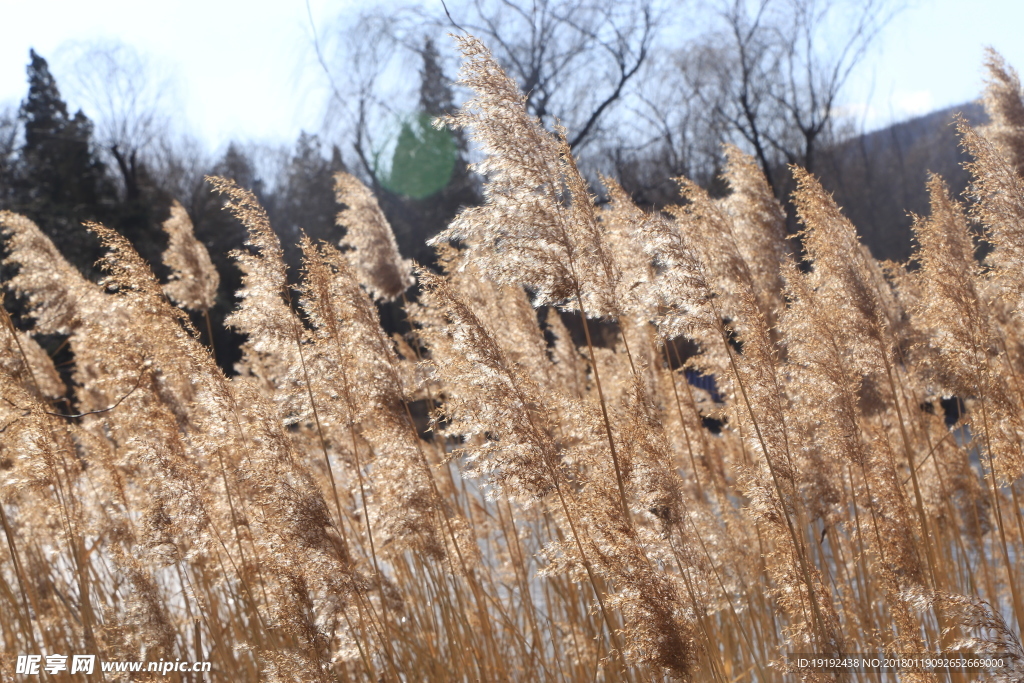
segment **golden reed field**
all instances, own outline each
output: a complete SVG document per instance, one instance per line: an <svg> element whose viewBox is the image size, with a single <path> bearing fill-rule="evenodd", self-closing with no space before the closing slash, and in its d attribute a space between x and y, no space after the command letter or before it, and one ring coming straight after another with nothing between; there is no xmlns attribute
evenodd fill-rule
<svg viewBox="0 0 1024 683"><path fill-rule="evenodd" d="M0 680L369 681L919 681L1024 680L1024 485L1024 98L1016 73L992 52L985 101L991 122L980 129L957 125L974 180L967 198L952 197L940 177L930 179L931 215L915 217L916 252L910 264L877 263L817 179L794 168L800 241L786 238L786 216L752 159L730 148L722 200L681 178L681 205L647 214L607 177L597 203L566 142L526 114L523 95L479 40L464 37L461 82L475 95L446 125L463 129L480 151L486 203L463 211L435 241L443 273L404 262L373 194L351 175L337 176L338 223L347 229L340 246L303 240L300 284L291 286L278 239L253 194L225 178L209 179L249 234L249 249L236 257L246 276L230 326L247 337L236 377L225 377L189 320L210 308L219 278L180 205L165 224L171 280L161 284L125 238L99 224L88 225L107 247L101 284L83 278L28 218L0 212L11 293L25 301L22 321L4 312L0 332ZM210 661L208 673L16 673L20 655L94 655L100 661ZM1002 667L817 670L799 664L793 652L830 658L965 653L1004 656ZM390 336L381 328L375 301L403 300L412 333ZM33 335L63 335L73 358L68 384Z"/></svg>

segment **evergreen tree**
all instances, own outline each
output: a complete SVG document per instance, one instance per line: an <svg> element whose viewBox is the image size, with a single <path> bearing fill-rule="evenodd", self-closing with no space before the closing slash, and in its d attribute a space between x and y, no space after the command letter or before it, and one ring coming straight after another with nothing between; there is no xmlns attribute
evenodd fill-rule
<svg viewBox="0 0 1024 683"><path fill-rule="evenodd" d="M302 230L314 240L325 240L336 244L340 236L340 230L334 222L339 208L335 201L333 176L336 172L346 170L339 150L334 146L331 160L324 157L321 143L318 136L302 132L298 138L294 153L277 188L273 211L270 215L272 223L282 242L286 260L293 271L297 271L301 258L298 243Z"/></svg>
<svg viewBox="0 0 1024 683"><path fill-rule="evenodd" d="M388 180L380 191L380 202L391 223L402 254L423 263L433 262L434 251L425 242L445 228L462 207L479 204L481 200L480 189L476 178L469 172L466 157L466 143L461 131L437 130L428 124L435 118L453 113L455 109L449 80L444 74L439 54L432 40L427 39L421 52L422 60L419 114L413 122L404 125L396 145Z"/></svg>
<svg viewBox="0 0 1024 683"><path fill-rule="evenodd" d="M433 117L454 114L453 97L449 79L445 75L440 61L440 57L433 39L426 38L421 56L424 62L421 69L420 106L423 112ZM459 132L458 137L464 141L464 137Z"/></svg>
<svg viewBox="0 0 1024 683"><path fill-rule="evenodd" d="M11 203L12 209L33 219L68 258L87 273L95 273L93 265L100 254L98 242L80 224L87 220L107 221L111 216L116 200L112 185L107 178L105 166L97 157L91 143L93 125L81 110L71 116L45 60L31 49L28 69L29 91L18 112L24 131L24 141L14 173Z"/></svg>
<svg viewBox="0 0 1024 683"><path fill-rule="evenodd" d="M414 199L424 199L437 193L447 186L451 179L458 155L456 144L450 131L443 129L437 129L432 126L432 117L424 112L411 121L403 123L392 157L391 166L385 184L390 191Z"/></svg>
<svg viewBox="0 0 1024 683"><path fill-rule="evenodd" d="M224 266L228 265L234 270L233 262L230 256L232 250L242 248L246 238L246 232L243 226L228 213L222 210L227 200L215 193L208 185L200 194L192 217L196 237L206 244L218 269L222 271L222 282L226 281ZM257 175L251 160L238 145L231 143L221 159L210 169L209 174L233 179L241 186L251 190L264 203L267 198L264 182Z"/></svg>
<svg viewBox="0 0 1024 683"><path fill-rule="evenodd" d="M14 179L18 134L19 130L17 113L12 106L0 112L0 209L9 209L12 198L12 186Z"/></svg>

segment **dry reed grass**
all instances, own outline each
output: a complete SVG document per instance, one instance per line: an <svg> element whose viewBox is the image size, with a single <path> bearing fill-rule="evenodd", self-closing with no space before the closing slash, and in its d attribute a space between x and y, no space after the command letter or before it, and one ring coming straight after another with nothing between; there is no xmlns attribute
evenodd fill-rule
<svg viewBox="0 0 1024 683"><path fill-rule="evenodd" d="M0 335L0 680L12 680L19 653L97 654L101 660L210 659L215 681L471 681L850 680L846 674L796 670L786 652L910 654L964 649L1022 655L1024 522L1021 509L1024 425L1024 207L1022 95L1017 75L993 53L986 101L993 123L981 132L959 124L976 182L966 207L933 177L931 216L917 218L914 266L876 263L831 198L811 175L795 169L805 260L801 267L784 235L784 214L752 160L730 148L724 177L732 193L720 201L682 179L683 204L663 214L646 214L610 179L603 179L610 202L598 209L567 145L526 114L522 95L479 41L466 37L463 82L475 95L448 123L463 129L484 153L485 205L465 210L436 242L444 273L419 272L419 300L405 305L415 331L395 340L381 330L374 301L398 298L415 281L372 194L350 175L336 178L346 250L302 238L303 282L291 291L277 236L253 195L226 179L209 180L249 232L248 249L235 255L245 277L230 325L247 337L236 377L223 374L179 307L208 311L218 277L179 204L168 221L170 282L161 286L125 239L100 225L91 225L108 249L100 285L81 278L30 220L5 212L0 220L13 277L5 286L26 301L28 333L5 313ZM34 336L62 335L73 358L68 386ZM941 400L959 396L968 409L952 426L943 419ZM430 432L421 433L410 408L417 401L435 407ZM965 681L974 674L904 672L900 679ZM586 342L577 346L558 311L576 313ZM714 375L714 394L687 381L687 373ZM993 250L983 263L975 259L979 225ZM1022 681L1021 660L991 679ZM593 326L615 329L615 343L598 345ZM682 336L697 343L697 355L678 357ZM895 680L893 672L868 672L865 681Z"/></svg>

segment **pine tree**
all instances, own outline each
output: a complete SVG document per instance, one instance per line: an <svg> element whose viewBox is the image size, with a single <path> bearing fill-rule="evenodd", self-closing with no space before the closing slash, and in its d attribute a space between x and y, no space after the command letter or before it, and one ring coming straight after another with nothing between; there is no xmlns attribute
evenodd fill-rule
<svg viewBox="0 0 1024 683"><path fill-rule="evenodd" d="M437 49L432 40L427 39L421 52L422 59L419 113L415 119L403 126L396 144L388 180L380 190L380 202L393 228L402 254L425 264L434 260L434 251L425 242L441 231L462 207L476 205L481 201L480 189L476 178L469 172L466 156L466 142L461 131L437 130L430 124L435 118L452 114L455 110L450 80L445 76Z"/></svg>
<svg viewBox="0 0 1024 683"><path fill-rule="evenodd" d="M94 273L93 265L100 255L98 242L80 225L85 220L108 220L116 200L112 185L107 178L105 166L97 157L92 145L92 123L81 110L71 116L44 57L31 50L28 69L29 91L19 110L19 118L24 128L24 143L21 149L13 183L12 209L33 219L70 261L88 273Z"/></svg>
<svg viewBox="0 0 1024 683"><path fill-rule="evenodd" d="M432 119L454 114L456 110L450 79L445 76L440 60L440 56L432 39L427 38L422 54L423 64L421 72L420 107L421 112ZM457 150L455 161L450 179L443 192L443 202L452 212L451 218L461 205L472 205L480 203L481 197L477 181L469 171L467 159L467 143L463 131L446 129Z"/></svg>
<svg viewBox="0 0 1024 683"><path fill-rule="evenodd" d="M449 79L445 77L440 61L440 57L435 44L431 38L426 38L422 52L423 64L421 71L420 106L423 112L434 117L448 115L454 113L453 97ZM458 133L458 138L464 142L464 136Z"/></svg>
<svg viewBox="0 0 1024 683"><path fill-rule="evenodd" d="M334 183L333 177L336 172L347 170L341 158L340 150L334 147L331 160L324 157L321 141L318 136L302 132L297 140L294 153L277 188L274 209L270 214L272 224L281 239L287 263L296 272L302 256L298 246L302 231L314 240L325 240L336 244L341 230L334 224L338 208L335 202Z"/></svg>
<svg viewBox="0 0 1024 683"><path fill-rule="evenodd" d="M6 209L10 207L14 167L16 160L17 142L19 129L17 115L13 107L9 107L0 112L0 209Z"/></svg>
<svg viewBox="0 0 1024 683"><path fill-rule="evenodd" d="M450 131L435 129L431 124L432 117L425 113L403 124L392 155L391 168L384 185L393 192L417 200L428 198L445 188L450 182L456 163L458 151Z"/></svg>

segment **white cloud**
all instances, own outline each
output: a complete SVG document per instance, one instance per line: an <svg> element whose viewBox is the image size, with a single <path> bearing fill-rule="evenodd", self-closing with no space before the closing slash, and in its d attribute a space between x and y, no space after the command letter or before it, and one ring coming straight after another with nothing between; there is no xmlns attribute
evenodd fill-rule
<svg viewBox="0 0 1024 683"><path fill-rule="evenodd" d="M936 108L934 95L928 90L916 90L914 91L896 91L892 96L890 101L893 114L896 120L900 120L914 117L929 113Z"/></svg>

